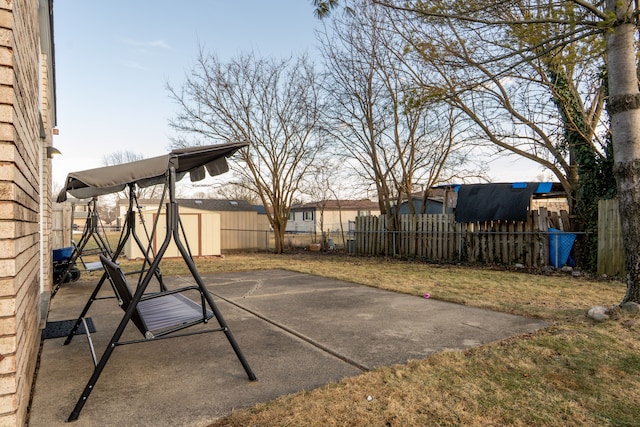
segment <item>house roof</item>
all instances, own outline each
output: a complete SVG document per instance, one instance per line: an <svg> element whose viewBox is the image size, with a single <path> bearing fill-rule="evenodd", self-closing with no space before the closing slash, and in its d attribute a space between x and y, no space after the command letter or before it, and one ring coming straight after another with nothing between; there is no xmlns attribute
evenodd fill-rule
<svg viewBox="0 0 640 427"><path fill-rule="evenodd" d="M379 210L379 204L367 199L363 199L361 200L330 200L311 202L300 204L295 204L291 206L291 211L308 209L325 210Z"/></svg>
<svg viewBox="0 0 640 427"><path fill-rule="evenodd" d="M436 200L441 200L444 196L446 191L451 189L443 186L438 187L433 187L429 189L429 199ZM411 199L422 199L424 195L424 191L420 191L411 193ZM404 196L404 201L408 201L408 197Z"/></svg>

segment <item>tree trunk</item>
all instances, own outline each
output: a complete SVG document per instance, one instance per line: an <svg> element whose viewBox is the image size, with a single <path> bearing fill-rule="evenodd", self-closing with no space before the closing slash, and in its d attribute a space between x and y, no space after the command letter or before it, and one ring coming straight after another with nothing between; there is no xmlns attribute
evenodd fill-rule
<svg viewBox="0 0 640 427"><path fill-rule="evenodd" d="M285 228L279 224L273 224L274 239L275 251L278 255L284 253L285 249Z"/></svg>
<svg viewBox="0 0 640 427"><path fill-rule="evenodd" d="M614 152L614 172L617 182L620 214L624 248L627 289L623 302L631 301L640 303L640 94L638 87L636 60L634 44L635 29L633 13L634 9L632 0L607 0L607 9L616 13L617 21L612 31L607 34L608 75L609 81L609 112L611 119L611 128Z"/></svg>

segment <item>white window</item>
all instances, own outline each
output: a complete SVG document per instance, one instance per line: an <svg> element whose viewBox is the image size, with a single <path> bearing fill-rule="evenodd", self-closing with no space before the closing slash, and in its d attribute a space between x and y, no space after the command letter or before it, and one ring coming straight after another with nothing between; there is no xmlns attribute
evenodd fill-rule
<svg viewBox="0 0 640 427"><path fill-rule="evenodd" d="M370 216L370 211L366 210L368 211L363 210L359 210L357 214L357 216L362 217L366 216Z"/></svg>
<svg viewBox="0 0 640 427"><path fill-rule="evenodd" d="M304 211L303 214L303 220L306 221L313 221L314 217L313 213L315 213L312 211Z"/></svg>
<svg viewBox="0 0 640 427"><path fill-rule="evenodd" d="M295 212L290 212L288 218L289 221L295 221Z"/></svg>

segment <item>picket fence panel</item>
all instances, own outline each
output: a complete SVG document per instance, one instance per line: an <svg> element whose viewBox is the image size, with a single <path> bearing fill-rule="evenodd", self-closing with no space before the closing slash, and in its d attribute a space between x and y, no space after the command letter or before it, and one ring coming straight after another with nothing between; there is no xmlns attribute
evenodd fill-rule
<svg viewBox="0 0 640 427"><path fill-rule="evenodd" d="M530 212L528 221L495 221L464 223L456 223L453 215L401 215L393 232L388 225L389 219L385 216L366 216L356 218L355 248L356 254L413 257L439 262L458 262L500 264L522 264L528 267L540 267L548 264L549 249L548 228L552 226L561 230L568 229L568 215L564 212L549 212L545 208Z"/></svg>

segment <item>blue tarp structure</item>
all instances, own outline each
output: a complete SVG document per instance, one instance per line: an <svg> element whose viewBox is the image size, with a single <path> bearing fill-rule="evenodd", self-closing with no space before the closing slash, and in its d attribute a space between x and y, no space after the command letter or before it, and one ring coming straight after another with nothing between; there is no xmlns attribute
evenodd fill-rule
<svg viewBox="0 0 640 427"><path fill-rule="evenodd" d="M571 250L576 239L576 234L565 232L552 228L548 228L549 250L550 265L554 266L556 268L562 267L568 264L573 264L573 261L570 256Z"/></svg>
<svg viewBox="0 0 640 427"><path fill-rule="evenodd" d="M527 221L532 195L549 193L553 187L553 183L547 182L516 182L511 183L466 184L455 187L458 194L455 216L456 222L494 221L500 220L517 221Z"/></svg>

